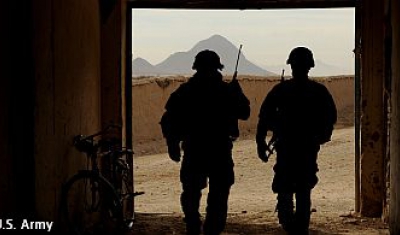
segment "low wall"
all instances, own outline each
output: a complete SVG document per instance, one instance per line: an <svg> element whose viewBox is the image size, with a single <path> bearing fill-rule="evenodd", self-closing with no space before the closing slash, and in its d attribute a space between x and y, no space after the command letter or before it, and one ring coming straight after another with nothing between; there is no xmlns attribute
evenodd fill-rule
<svg viewBox="0 0 400 235"><path fill-rule="evenodd" d="M181 77L175 77L171 78L151 78L139 80L134 80L132 88L132 98L133 102L132 106L133 112L132 120L133 124L133 145L136 155L163 152L166 150L159 123L161 117L164 111L164 106L171 93L181 84L187 80L187 78ZM260 106L268 92L279 82L279 78L251 77L239 77L239 81L244 92L250 101L251 105L251 114L248 120L239 122L239 126L242 138L250 137L254 134L258 120L258 114ZM354 124L354 76L340 76L336 77L316 78L316 80L324 84L331 93L335 101L338 111L338 122L337 127L346 126L350 126Z"/></svg>

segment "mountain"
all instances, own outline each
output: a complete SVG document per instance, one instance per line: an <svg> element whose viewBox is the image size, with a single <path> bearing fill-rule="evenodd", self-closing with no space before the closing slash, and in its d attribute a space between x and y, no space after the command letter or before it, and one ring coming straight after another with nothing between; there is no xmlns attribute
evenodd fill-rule
<svg viewBox="0 0 400 235"><path fill-rule="evenodd" d="M225 66L222 72L225 75L232 75L234 72L237 58L238 48L223 36L219 35L214 35L209 38L198 42L191 50L184 52L177 52L171 55L165 60L158 64L152 67L147 64L140 65L139 62L144 63L143 61L134 62L133 74L142 74L175 75L191 75L195 72L192 68L193 61L197 53L205 49L209 49L215 51L220 56L221 62ZM238 74L246 75L269 76L277 75L258 66L246 59L246 58L242 50L238 66Z"/></svg>
<svg viewBox="0 0 400 235"><path fill-rule="evenodd" d="M134 59L132 63L132 75L133 77L148 76L159 76L165 73L162 73L164 72L158 70L156 67L151 64L146 60L142 58L138 57L139 58Z"/></svg>
<svg viewBox="0 0 400 235"><path fill-rule="evenodd" d="M221 62L226 67L221 71L225 75L232 75L234 72L237 58L238 48L227 39L220 35L214 35L209 38L198 42L193 48L185 52L176 52L160 63L156 65L152 65L144 59L140 58L135 59L132 64L133 67L132 72L132 77L145 76L156 76L181 75L190 76L195 72L192 68L193 61L197 53L205 49L213 50L221 57ZM281 75L283 69L285 69L285 76L291 76L291 70L289 65L265 66L261 67L246 59L244 51L245 47L241 52L238 68L238 73L242 75L271 76ZM349 70L325 63L319 60L315 61L316 66L310 70L309 76L320 76L353 75L354 71Z"/></svg>
<svg viewBox="0 0 400 235"><path fill-rule="evenodd" d="M319 60L316 60L315 63L315 67L310 70L310 76L327 76L346 75L354 75L354 71L350 71L349 69L342 68L337 66L328 64L323 62Z"/></svg>
<svg viewBox="0 0 400 235"><path fill-rule="evenodd" d="M315 67L310 70L309 74L310 76L319 77L329 76L348 75L354 75L354 71L325 63L319 60L315 60ZM266 66L265 66L268 70L274 72L278 74L282 74L282 69L285 69L285 76L291 76L291 70L290 65L286 65Z"/></svg>

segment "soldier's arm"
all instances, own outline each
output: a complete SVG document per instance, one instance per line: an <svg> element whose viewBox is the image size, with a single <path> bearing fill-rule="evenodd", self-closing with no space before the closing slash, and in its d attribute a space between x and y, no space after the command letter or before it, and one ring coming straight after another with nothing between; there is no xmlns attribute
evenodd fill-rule
<svg viewBox="0 0 400 235"><path fill-rule="evenodd" d="M163 136L168 140L166 141L173 139L179 139L179 130L180 124L179 119L181 115L180 112L180 101L179 94L175 92L173 92L170 96L165 106L165 111L162 117L160 122L162 130Z"/></svg>
<svg viewBox="0 0 400 235"><path fill-rule="evenodd" d="M334 100L332 96L326 88L325 94L325 98L323 100L325 101L323 106L325 107L324 113L325 117L325 122L323 126L324 129L322 133L322 136L319 137L320 141L320 145L330 141L333 131L335 123L336 125L337 119L337 109Z"/></svg>
<svg viewBox="0 0 400 235"><path fill-rule="evenodd" d="M269 130L273 130L276 123L277 108L278 104L279 97L279 89L276 85L267 95L264 100L260 108L259 115L259 125L260 133L266 132Z"/></svg>
<svg viewBox="0 0 400 235"><path fill-rule="evenodd" d="M329 110L331 114L330 116L330 120L332 124L336 124L337 120L337 109L333 98L331 94L329 92L328 101L328 106L330 110Z"/></svg>
<svg viewBox="0 0 400 235"><path fill-rule="evenodd" d="M265 139L267 135L269 125L268 116L268 96L267 96L263 103L262 103L258 117L259 118L258 120L256 132L256 140L257 144L261 144L265 143Z"/></svg>
<svg viewBox="0 0 400 235"><path fill-rule="evenodd" d="M241 88L239 83L236 79L234 80L228 84L229 89L231 93L231 98L233 101L235 105L235 113L237 118L242 120L246 120L249 118L250 114L250 102L246 96L243 92L242 88Z"/></svg>
<svg viewBox="0 0 400 235"><path fill-rule="evenodd" d="M241 94L238 101L238 119L245 120L246 120L249 118L250 114L250 102L246 96L245 97L244 93L241 93Z"/></svg>
<svg viewBox="0 0 400 235"><path fill-rule="evenodd" d="M182 136L182 130L181 123L180 119L182 115L181 112L182 107L180 103L181 99L179 93L173 92L169 98L165 106L166 110L163 115L160 122L162 130L163 135L166 140L169 156L174 162L179 162L181 157L180 148L180 144Z"/></svg>
<svg viewBox="0 0 400 235"><path fill-rule="evenodd" d="M257 126L256 134L256 138L257 150L259 158L263 161L266 162L268 161L268 156L266 152L268 148L266 141L266 137L269 130L272 130L273 124L273 120L275 115L276 105L276 96L274 88L270 93L268 93L261 106L259 114L259 118Z"/></svg>

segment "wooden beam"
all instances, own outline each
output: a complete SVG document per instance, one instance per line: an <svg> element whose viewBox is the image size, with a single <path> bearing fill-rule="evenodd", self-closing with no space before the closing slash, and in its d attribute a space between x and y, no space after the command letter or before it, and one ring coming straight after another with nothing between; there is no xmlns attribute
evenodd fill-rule
<svg viewBox="0 0 400 235"><path fill-rule="evenodd" d="M391 97L392 104L391 117L390 144L391 148L390 155L391 155L390 162L390 170L391 174L390 181L390 205L389 222L390 234L396 235L400 235L400 101L400 33L398 29L400 28L400 15L398 9L400 9L400 0L391 0L391 17L392 39L392 46L391 50L392 54L391 68L392 76L392 99Z"/></svg>
<svg viewBox="0 0 400 235"><path fill-rule="evenodd" d="M386 136L385 125L385 115L384 94L384 83L385 79L384 68L384 1L366 0L362 2L361 11L362 16L361 29L362 40L361 45L362 56L361 60L362 78L362 112L361 125L362 129L361 138L361 186L360 211L362 215L370 217L380 217L382 214L385 188L384 177L384 164Z"/></svg>
<svg viewBox="0 0 400 235"><path fill-rule="evenodd" d="M322 8L345 7L354 7L356 2L355 0L129 0L133 8L164 8L169 9L174 8L197 9L210 9L208 10L217 9L262 9L285 8Z"/></svg>

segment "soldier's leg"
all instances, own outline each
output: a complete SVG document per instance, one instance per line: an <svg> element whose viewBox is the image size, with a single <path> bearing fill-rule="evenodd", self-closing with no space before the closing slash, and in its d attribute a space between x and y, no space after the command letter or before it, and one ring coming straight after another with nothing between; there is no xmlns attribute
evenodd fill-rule
<svg viewBox="0 0 400 235"><path fill-rule="evenodd" d="M214 170L210 173L209 182L209 191L207 199L206 217L204 225L204 235L219 235L225 228L227 216L228 208L228 200L230 192L230 189L234 182L233 163L229 162L226 164L221 165L217 169L219 170Z"/></svg>
<svg viewBox="0 0 400 235"><path fill-rule="evenodd" d="M228 206L228 198L230 193L230 189L231 185L217 185L210 183L208 196L207 199L206 217L204 225L204 235L219 235L225 228L227 216Z"/></svg>
<svg viewBox="0 0 400 235"><path fill-rule="evenodd" d="M309 223L310 223L311 207L311 189L301 189L303 190L299 190L296 194L296 211L295 215L296 221L296 225L299 235L308 235Z"/></svg>
<svg viewBox="0 0 400 235"><path fill-rule="evenodd" d="M182 191L180 200L182 209L185 217L184 220L186 224L186 235L199 235L201 231L201 220L199 211L200 201L202 195L201 190L205 188L207 184L206 180L207 180L206 176L200 172L187 166L183 166L181 170L181 177L182 187L183 191Z"/></svg>
<svg viewBox="0 0 400 235"><path fill-rule="evenodd" d="M311 194L312 190L318 182L317 171L318 173L317 156L319 149L319 145L311 145L303 149L304 152L302 154L306 160L301 167L304 172L303 174L299 174L300 177L297 177L296 200L296 212L295 216L297 223L298 235L307 235L309 227L311 212Z"/></svg>
<svg viewBox="0 0 400 235"><path fill-rule="evenodd" d="M188 187L184 187L183 191L181 195L181 205L185 216L184 220L186 224L186 227L187 235L196 235L200 234L201 228L201 221L199 211L199 207L201 196L201 192L200 190Z"/></svg>
<svg viewBox="0 0 400 235"><path fill-rule="evenodd" d="M276 146L277 150L277 159L276 163L273 168L275 173L272 184L272 188L273 192L278 194L277 197L277 206L279 223L281 224L282 228L290 234L294 231L294 206L293 202L294 186L294 180L296 177L293 170L293 165L291 164L293 157L297 154L296 149L292 144L286 145L281 143Z"/></svg>
<svg viewBox="0 0 400 235"><path fill-rule="evenodd" d="M288 232L292 232L295 231L294 224L294 210L293 197L293 193L287 192L279 192L277 197L278 203L277 205L278 215L279 222L284 230Z"/></svg>

